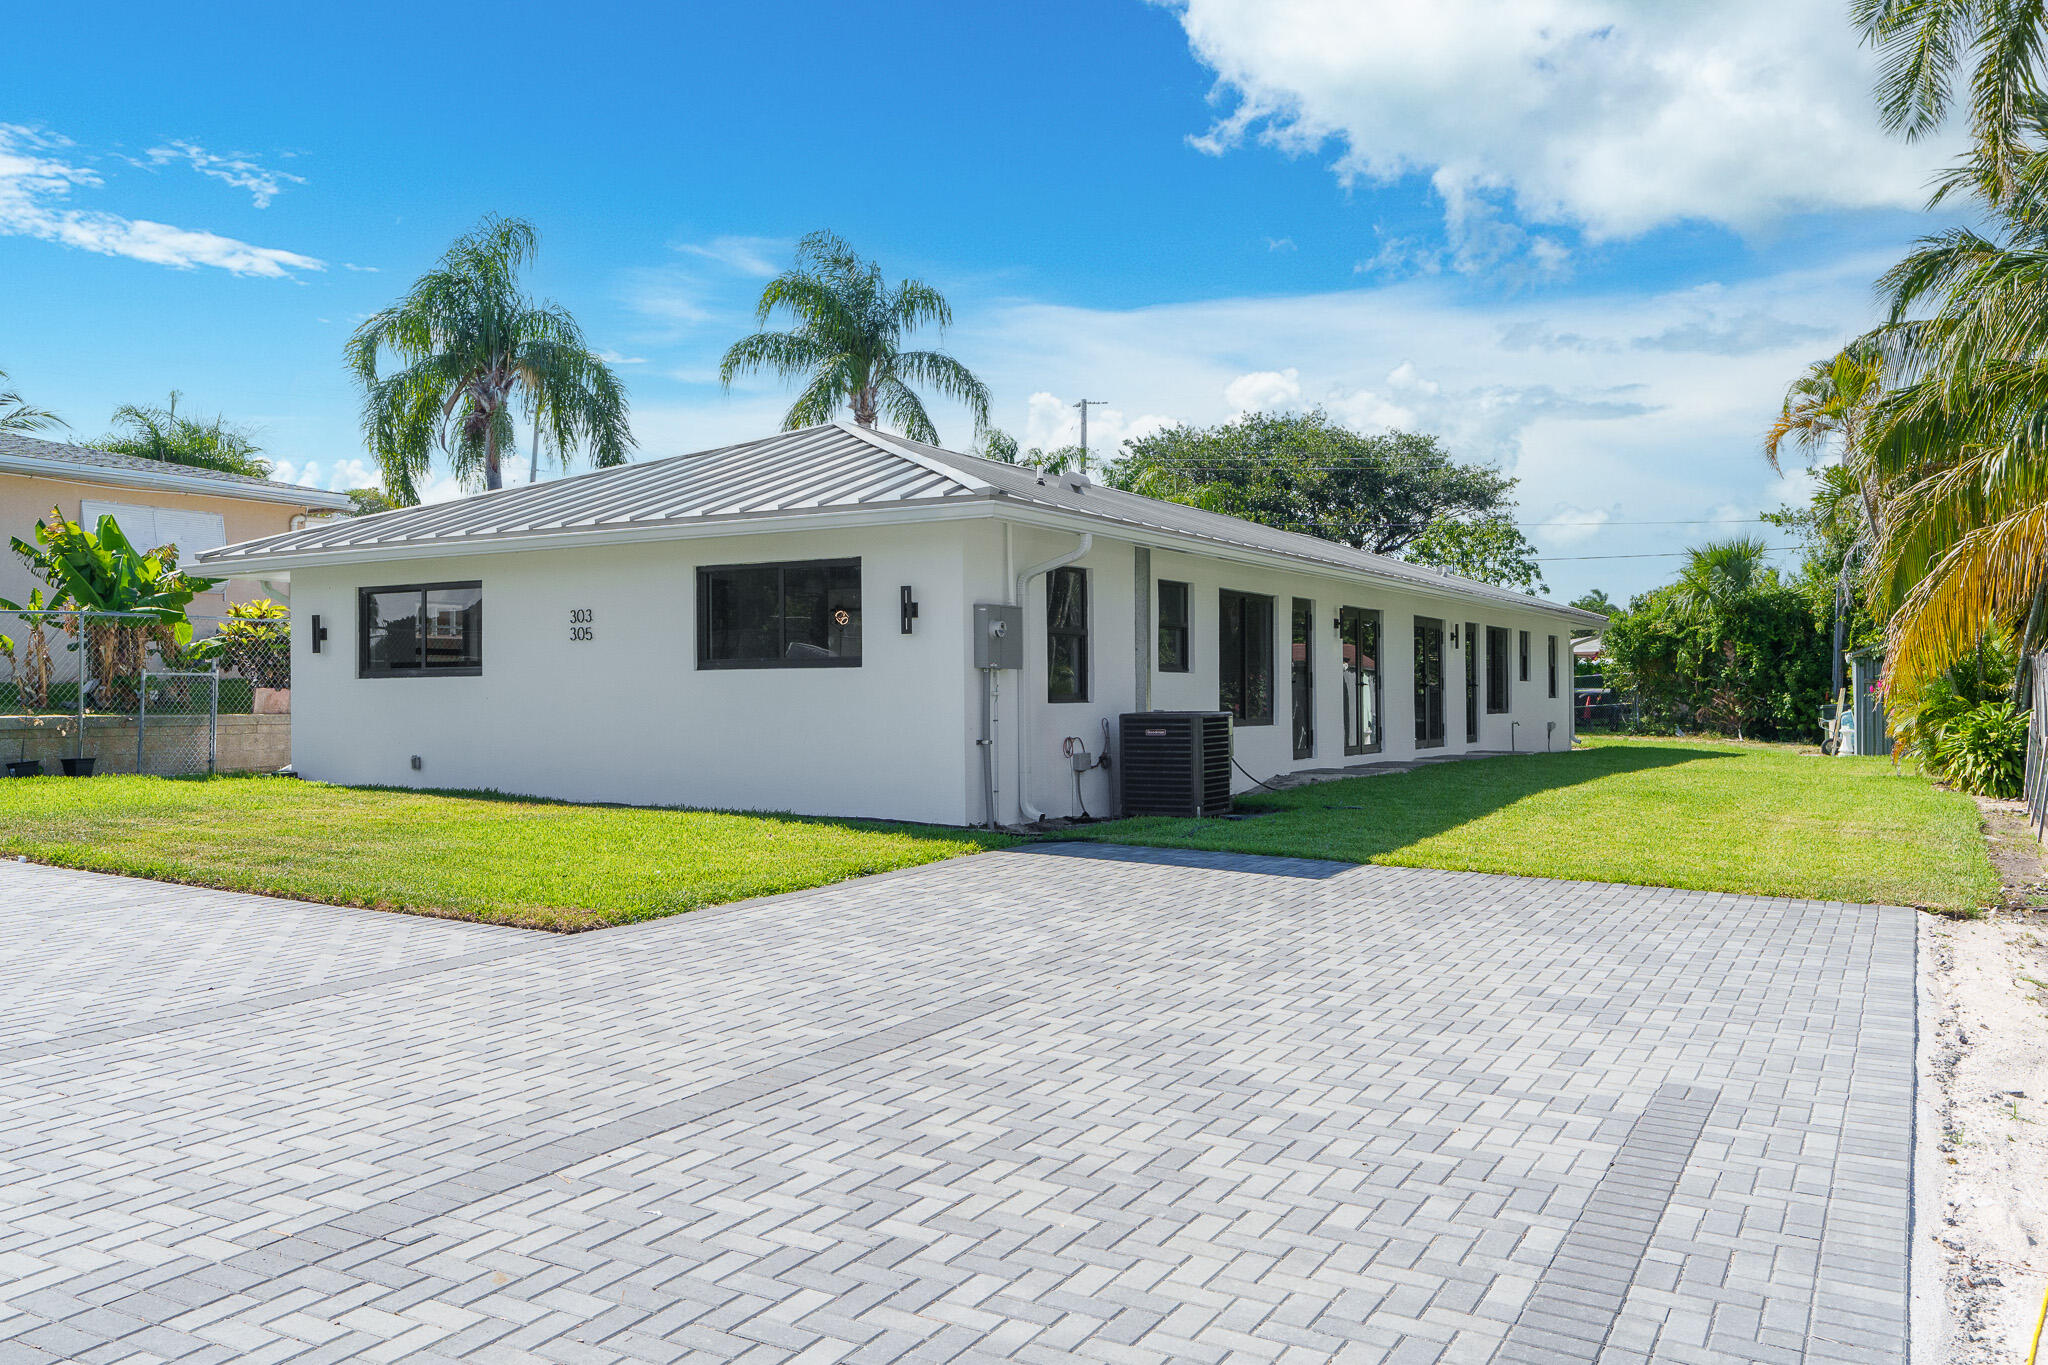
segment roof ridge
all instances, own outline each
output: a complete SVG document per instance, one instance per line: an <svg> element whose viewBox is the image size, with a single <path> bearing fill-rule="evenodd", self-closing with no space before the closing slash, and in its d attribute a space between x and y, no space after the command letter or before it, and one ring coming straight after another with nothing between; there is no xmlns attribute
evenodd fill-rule
<svg viewBox="0 0 2048 1365"><path fill-rule="evenodd" d="M913 450L905 449L898 441L907 442L909 438L899 438L860 424L840 419L829 424L887 453L909 460L928 471L949 479L969 492L982 493L996 491L993 484ZM947 449L949 455L958 454Z"/></svg>

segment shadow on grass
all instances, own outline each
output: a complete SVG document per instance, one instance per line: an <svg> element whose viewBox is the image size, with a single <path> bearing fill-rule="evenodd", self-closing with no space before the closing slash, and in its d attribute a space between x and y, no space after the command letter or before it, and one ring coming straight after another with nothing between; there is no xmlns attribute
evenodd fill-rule
<svg viewBox="0 0 2048 1365"><path fill-rule="evenodd" d="M1089 838L1085 833L1076 838L1070 834L1065 838L1021 847L1014 851L1036 855L1072 857L1119 862L1141 862L1159 865L1229 871L1253 871L1262 876L1282 876L1319 880L1335 876L1352 867L1351 862L1260 854L1257 868L1245 868L1237 861L1243 854L1223 850L1101 842L1083 842Z"/></svg>
<svg viewBox="0 0 2048 1365"><path fill-rule="evenodd" d="M1725 749L1672 744L1600 746L1583 750L1443 762L1400 773L1336 780L1274 793L1259 791L1238 797L1238 810L1257 814L1246 821L1137 817L1064 832L1059 838L1086 842L1242 852L1359 863L1371 861L1476 821L1529 797L1621 776L1740 756Z"/></svg>

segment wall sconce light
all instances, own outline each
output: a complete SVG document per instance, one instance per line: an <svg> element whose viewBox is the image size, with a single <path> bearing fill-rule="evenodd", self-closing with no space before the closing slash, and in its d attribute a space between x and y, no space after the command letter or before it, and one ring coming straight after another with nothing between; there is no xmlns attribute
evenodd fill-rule
<svg viewBox="0 0 2048 1365"><path fill-rule="evenodd" d="M322 617L318 614L313 614L311 618L310 633L310 651L315 654L321 653L323 644L328 637L328 630L322 623Z"/></svg>
<svg viewBox="0 0 2048 1365"><path fill-rule="evenodd" d="M1451 626L1450 635L1450 647L1457 648L1459 644L1459 629L1455 624Z"/></svg>
<svg viewBox="0 0 2048 1365"><path fill-rule="evenodd" d="M907 635L913 633L913 623L919 614L919 605L913 598L913 589L909 586L903 586L900 590L900 633Z"/></svg>

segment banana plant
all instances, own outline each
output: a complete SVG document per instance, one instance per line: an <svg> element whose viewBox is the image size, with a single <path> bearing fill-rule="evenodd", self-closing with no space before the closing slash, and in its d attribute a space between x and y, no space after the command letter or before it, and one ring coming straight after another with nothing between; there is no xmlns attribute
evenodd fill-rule
<svg viewBox="0 0 2048 1365"><path fill-rule="evenodd" d="M167 545L143 552L131 543L112 515L102 515L94 532L64 518L55 507L34 529L35 546L15 536L10 542L15 553L73 607L88 612L137 614L153 617L168 629L181 648L191 641L191 626L185 611L196 595L216 587L221 580L192 577L178 569L176 547Z"/></svg>

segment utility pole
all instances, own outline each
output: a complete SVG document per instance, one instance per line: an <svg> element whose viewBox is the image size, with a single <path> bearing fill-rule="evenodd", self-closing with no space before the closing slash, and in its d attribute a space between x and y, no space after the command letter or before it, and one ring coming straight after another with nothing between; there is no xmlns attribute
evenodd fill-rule
<svg viewBox="0 0 2048 1365"><path fill-rule="evenodd" d="M1088 410L1090 406L1107 406L1107 400L1089 400L1085 398L1074 403L1080 415L1080 446L1082 454L1082 473L1087 474L1088 456Z"/></svg>

